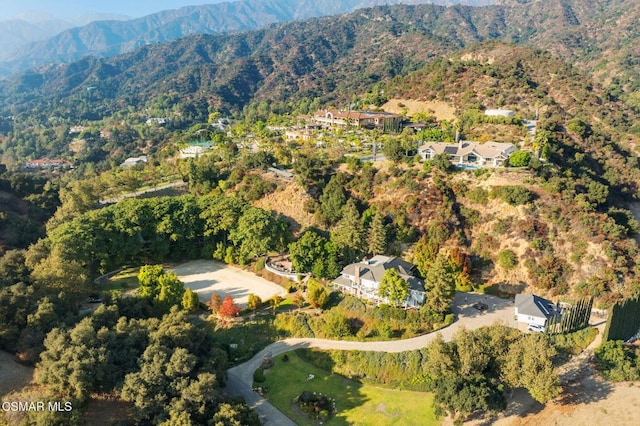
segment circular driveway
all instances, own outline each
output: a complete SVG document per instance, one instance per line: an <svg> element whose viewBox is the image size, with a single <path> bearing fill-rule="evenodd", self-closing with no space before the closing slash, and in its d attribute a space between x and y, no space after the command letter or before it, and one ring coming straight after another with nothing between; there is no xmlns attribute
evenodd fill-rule
<svg viewBox="0 0 640 426"><path fill-rule="evenodd" d="M245 307L250 293L257 295L264 301L277 294L284 297L288 292L280 286L270 282L250 272L212 260L198 260L179 265L172 270L184 284L198 294L199 298L202 302L209 301L214 292L218 294L223 298L227 295L231 296L236 304Z"/></svg>

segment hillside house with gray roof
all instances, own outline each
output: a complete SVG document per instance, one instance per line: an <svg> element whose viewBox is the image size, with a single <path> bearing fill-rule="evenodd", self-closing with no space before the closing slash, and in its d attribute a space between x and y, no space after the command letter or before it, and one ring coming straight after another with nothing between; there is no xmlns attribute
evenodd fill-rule
<svg viewBox="0 0 640 426"><path fill-rule="evenodd" d="M515 315L518 322L523 322L532 325L536 325L544 327L549 319L554 316L558 316L561 314L558 306L552 302L541 297L531 294L517 294L515 298Z"/></svg>
<svg viewBox="0 0 640 426"><path fill-rule="evenodd" d="M343 269L340 276L334 280L332 284L345 293L350 294L379 303L388 303L389 301L385 298L378 296L378 288L386 270L392 268L396 269L401 277L409 283L409 294L405 303L405 307L419 307L425 303L425 293L424 282L416 276L416 266L399 258L379 255L369 260L364 260L360 262L347 265Z"/></svg>

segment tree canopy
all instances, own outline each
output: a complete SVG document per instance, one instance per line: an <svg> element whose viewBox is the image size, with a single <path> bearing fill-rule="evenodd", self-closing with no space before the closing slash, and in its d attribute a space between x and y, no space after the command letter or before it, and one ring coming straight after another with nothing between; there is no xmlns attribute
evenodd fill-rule
<svg viewBox="0 0 640 426"><path fill-rule="evenodd" d="M394 305L398 306L403 304L406 300L409 294L409 283L399 275L398 269L391 268L386 270L378 288L378 296L386 298Z"/></svg>
<svg viewBox="0 0 640 426"><path fill-rule="evenodd" d="M289 250L293 267L296 272L301 273L312 272L314 276L321 278L334 278L338 275L340 270L338 262L338 250L334 243L330 241L313 230L308 230L296 241L289 244Z"/></svg>

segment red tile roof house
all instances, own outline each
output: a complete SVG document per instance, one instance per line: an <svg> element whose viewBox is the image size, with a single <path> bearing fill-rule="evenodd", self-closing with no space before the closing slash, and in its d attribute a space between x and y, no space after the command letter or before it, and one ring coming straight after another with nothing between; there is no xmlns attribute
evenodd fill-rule
<svg viewBox="0 0 640 426"><path fill-rule="evenodd" d="M314 113L312 120L317 123L327 125L344 127L349 126L373 128L383 126L385 119L401 119L400 115L382 111L368 111L340 110L333 109L331 110L320 110Z"/></svg>
<svg viewBox="0 0 640 426"><path fill-rule="evenodd" d="M379 303L389 303L387 299L378 296L378 288L386 270L392 268L397 269L401 277L408 282L410 287L408 296L404 304L407 307L419 307L423 305L425 300L425 293L424 282L419 278L415 276L416 266L397 257L392 257L377 255L369 260L365 260L345 266L341 272L341 276L335 279L332 283L344 293L350 294Z"/></svg>
<svg viewBox="0 0 640 426"><path fill-rule="evenodd" d="M510 143L505 143L491 142L481 143L469 141L461 141L457 143L426 142L421 145L418 150L418 154L425 160L431 160L438 154L446 154L451 162L453 166L472 167L500 167L506 165L510 154L516 151L517 147Z"/></svg>

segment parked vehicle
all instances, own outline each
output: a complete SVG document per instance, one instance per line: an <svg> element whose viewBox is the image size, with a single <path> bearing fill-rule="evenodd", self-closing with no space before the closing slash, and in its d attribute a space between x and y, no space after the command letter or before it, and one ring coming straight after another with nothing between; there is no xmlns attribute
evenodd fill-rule
<svg viewBox="0 0 640 426"><path fill-rule="evenodd" d="M541 333L545 331L545 327L540 325L534 324L529 324L527 328L529 331L534 332Z"/></svg>

